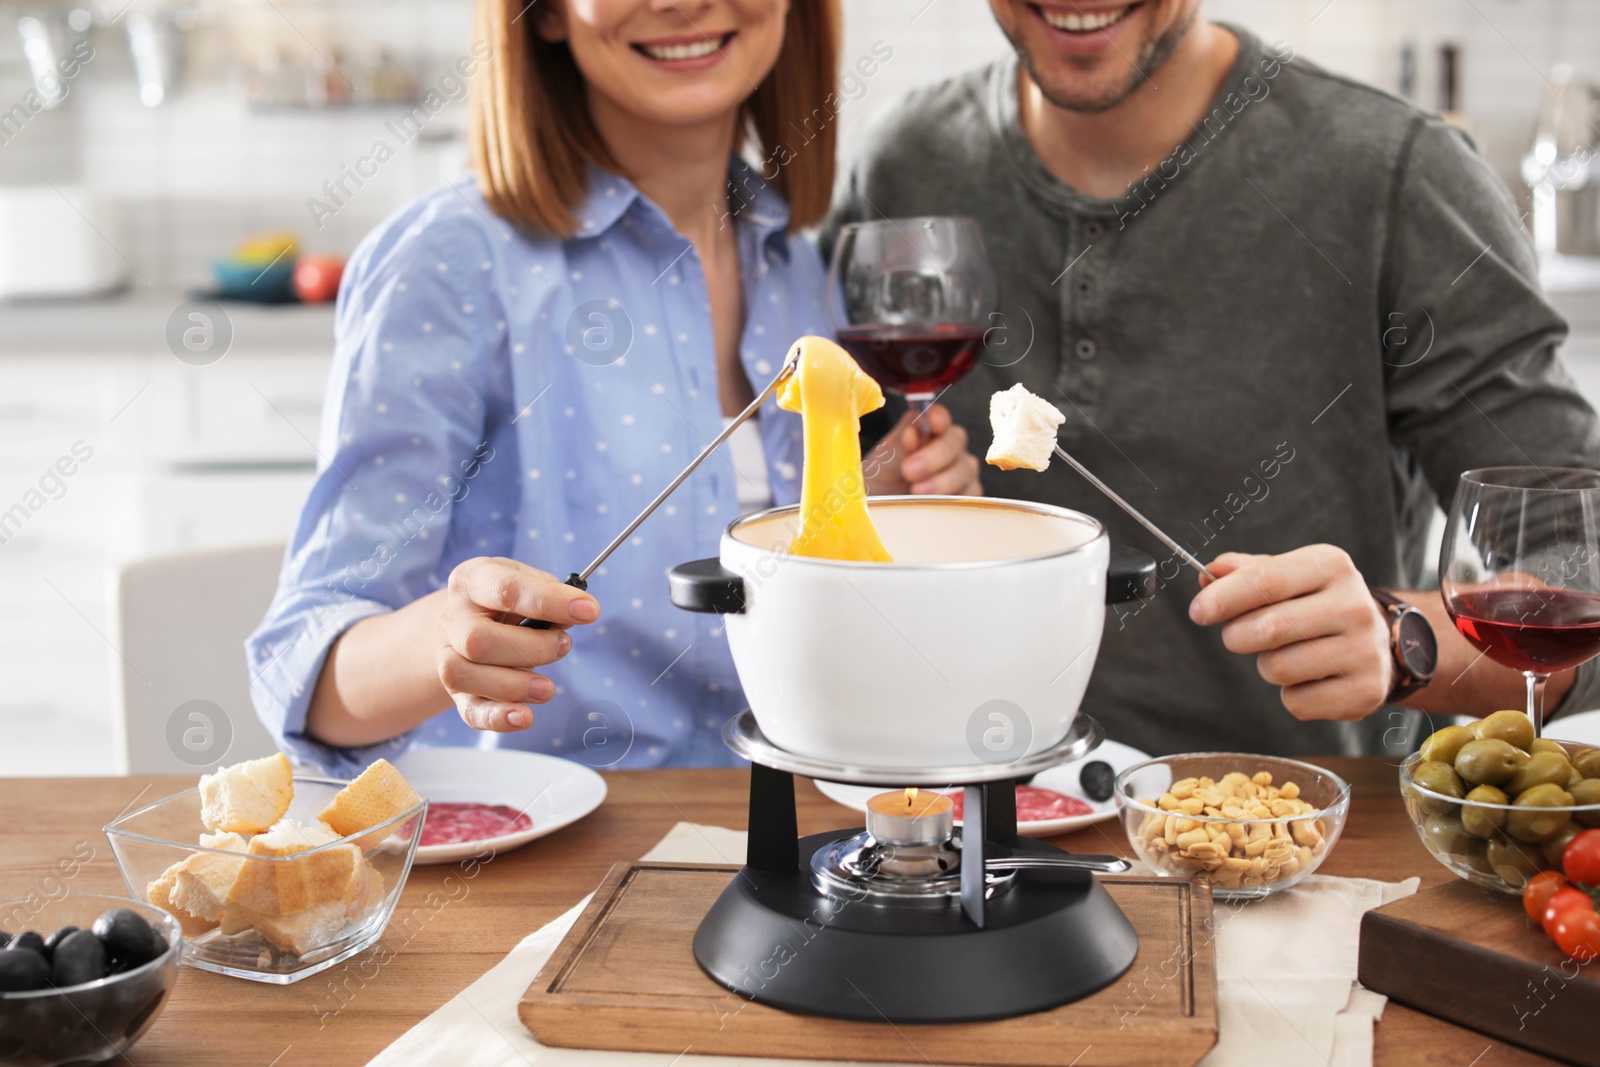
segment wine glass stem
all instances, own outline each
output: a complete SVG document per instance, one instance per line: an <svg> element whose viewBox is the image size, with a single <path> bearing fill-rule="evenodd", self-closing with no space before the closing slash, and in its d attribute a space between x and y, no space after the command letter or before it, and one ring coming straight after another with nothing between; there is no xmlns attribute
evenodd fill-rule
<svg viewBox="0 0 1600 1067"><path fill-rule="evenodd" d="M1545 688L1549 676L1525 670L1527 713L1533 724L1535 737L1543 737Z"/></svg>
<svg viewBox="0 0 1600 1067"><path fill-rule="evenodd" d="M928 441L932 434L928 424L927 413L934 399L933 395L924 394L907 396L908 407L915 412L913 424L917 431L919 448Z"/></svg>

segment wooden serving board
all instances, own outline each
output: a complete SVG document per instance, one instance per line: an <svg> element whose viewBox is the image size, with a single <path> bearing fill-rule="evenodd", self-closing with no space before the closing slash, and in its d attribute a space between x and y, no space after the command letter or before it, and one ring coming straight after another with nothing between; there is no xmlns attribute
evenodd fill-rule
<svg viewBox="0 0 1600 1067"><path fill-rule="evenodd" d="M739 868L732 866L635 862L616 865L519 1003L519 1018L540 1043L557 1047L772 1057L998 1065L1192 1067L1218 1038L1210 888L1170 879L1126 876L1100 878L1140 935L1140 952L1126 975L1105 989L1071 1005L1001 1021L920 1025L859 1022L800 1015L749 1001L707 977L693 958L692 941L698 924ZM918 981L938 981L938 975L919 975Z"/></svg>
<svg viewBox="0 0 1600 1067"><path fill-rule="evenodd" d="M1581 966L1565 957L1525 913L1517 897L1483 889L1464 881L1453 881L1367 912L1362 920L1358 978L1363 985L1404 1004L1515 1044L1589 1067L1600 1062L1600 961Z"/></svg>

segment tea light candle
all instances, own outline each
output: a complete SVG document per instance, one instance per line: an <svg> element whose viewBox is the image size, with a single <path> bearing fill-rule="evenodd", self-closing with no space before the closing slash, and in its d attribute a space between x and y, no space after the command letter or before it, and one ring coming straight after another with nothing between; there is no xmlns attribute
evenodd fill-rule
<svg viewBox="0 0 1600 1067"><path fill-rule="evenodd" d="M953 803L950 797L934 792L910 788L873 795L867 803L866 828L874 839L884 844L905 846L935 844L948 840L953 834Z"/></svg>

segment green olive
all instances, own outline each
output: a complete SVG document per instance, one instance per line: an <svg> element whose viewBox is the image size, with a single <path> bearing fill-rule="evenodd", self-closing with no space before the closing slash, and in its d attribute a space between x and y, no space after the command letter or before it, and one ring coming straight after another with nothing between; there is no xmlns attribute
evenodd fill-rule
<svg viewBox="0 0 1600 1067"><path fill-rule="evenodd" d="M1595 810L1574 812L1574 820L1585 827L1600 827L1600 779L1583 779L1583 780L1568 790L1576 806L1593 806Z"/></svg>
<svg viewBox="0 0 1600 1067"><path fill-rule="evenodd" d="M1582 773L1585 778L1600 778L1600 748L1588 748L1571 757L1574 766Z"/></svg>
<svg viewBox="0 0 1600 1067"><path fill-rule="evenodd" d="M1585 780L1582 774L1578 771L1576 767L1573 767L1564 788L1569 792L1580 783Z"/></svg>
<svg viewBox="0 0 1600 1067"><path fill-rule="evenodd" d="M1520 711L1504 710L1495 712L1474 724L1472 730L1477 738L1484 740L1499 739L1528 752L1535 737L1533 724L1526 714Z"/></svg>
<svg viewBox="0 0 1600 1067"><path fill-rule="evenodd" d="M1565 787L1573 771L1565 754L1542 752L1532 756L1519 767L1505 786L1505 791L1514 798L1535 785L1550 784Z"/></svg>
<svg viewBox="0 0 1600 1067"><path fill-rule="evenodd" d="M1493 786L1481 785L1474 788L1468 793L1460 815L1464 830L1476 837L1486 839L1493 837L1505 824L1507 812L1494 808L1481 807L1480 804L1497 805L1508 805L1509 800L1505 792Z"/></svg>
<svg viewBox="0 0 1600 1067"><path fill-rule="evenodd" d="M1519 766L1530 758L1527 753L1502 739L1480 739L1465 744L1457 756L1454 768L1464 781L1473 785L1487 784L1502 785L1511 779Z"/></svg>
<svg viewBox="0 0 1600 1067"><path fill-rule="evenodd" d="M1528 747L1529 755L1536 755L1542 752L1552 752L1567 757L1568 753L1564 747L1558 742L1549 738L1540 737L1533 740Z"/></svg>
<svg viewBox="0 0 1600 1067"><path fill-rule="evenodd" d="M1423 760L1453 764L1461 748L1476 737L1466 726L1449 726L1434 732L1423 743L1420 750Z"/></svg>
<svg viewBox="0 0 1600 1067"><path fill-rule="evenodd" d="M1544 858L1539 849L1499 836L1489 842L1486 850L1487 860L1495 874L1510 886L1520 889L1534 873L1547 868Z"/></svg>
<svg viewBox="0 0 1600 1067"><path fill-rule="evenodd" d="M1545 859L1553 869L1560 870L1562 866L1562 856L1566 847L1577 835L1583 831L1583 827L1573 823L1564 829L1548 841L1539 846Z"/></svg>
<svg viewBox="0 0 1600 1067"><path fill-rule="evenodd" d="M1441 857L1457 856L1482 853L1484 843L1466 832L1460 819L1453 815L1445 814L1428 815L1424 820L1422 828L1424 842L1430 851Z"/></svg>
<svg viewBox="0 0 1600 1067"><path fill-rule="evenodd" d="M1544 842L1554 837L1570 823L1573 797L1558 785L1547 783L1530 787L1513 801L1513 811L1509 814L1506 829L1511 836L1526 842Z"/></svg>

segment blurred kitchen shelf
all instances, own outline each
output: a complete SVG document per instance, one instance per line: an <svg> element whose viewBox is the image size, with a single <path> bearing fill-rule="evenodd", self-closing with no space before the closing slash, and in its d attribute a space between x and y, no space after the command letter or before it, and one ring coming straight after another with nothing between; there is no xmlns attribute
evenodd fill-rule
<svg viewBox="0 0 1600 1067"><path fill-rule="evenodd" d="M0 303L0 358L60 351L99 352L122 354L167 352L166 332L168 321L181 305L195 298L192 293L136 287L103 298ZM268 306L226 301L220 303L234 329L232 351L321 350L331 354L333 344L334 304L287 304Z"/></svg>

